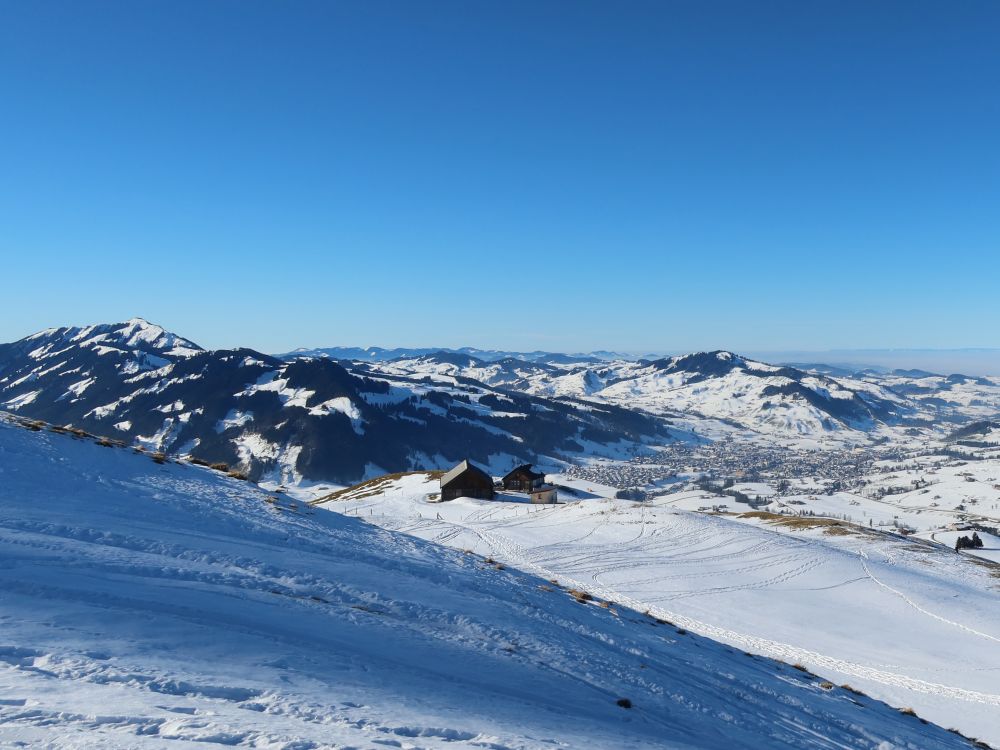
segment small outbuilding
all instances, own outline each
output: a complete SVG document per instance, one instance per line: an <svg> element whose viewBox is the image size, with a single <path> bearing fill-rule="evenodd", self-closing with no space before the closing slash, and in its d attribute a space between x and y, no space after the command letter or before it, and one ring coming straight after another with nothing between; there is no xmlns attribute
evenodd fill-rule
<svg viewBox="0 0 1000 750"><path fill-rule="evenodd" d="M554 504L558 502L557 493L557 488L553 486L544 484L533 489L529 492L529 496L531 504Z"/></svg>
<svg viewBox="0 0 1000 750"><path fill-rule="evenodd" d="M452 500L459 497L466 497L482 499L493 499L495 494L493 478L486 472L472 464L466 458L442 476L440 482L440 501Z"/></svg>
<svg viewBox="0 0 1000 750"><path fill-rule="evenodd" d="M515 468L502 478L502 484L505 490L515 491L529 493L544 485L545 474L532 471L532 464L525 464Z"/></svg>

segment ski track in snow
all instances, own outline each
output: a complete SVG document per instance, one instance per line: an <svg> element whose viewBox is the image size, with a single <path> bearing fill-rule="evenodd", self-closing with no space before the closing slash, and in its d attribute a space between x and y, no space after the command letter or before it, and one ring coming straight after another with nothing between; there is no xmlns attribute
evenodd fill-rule
<svg viewBox="0 0 1000 750"><path fill-rule="evenodd" d="M867 563L869 558L865 550L859 550L858 554L867 577L877 585L897 596L918 612L946 624L985 639L1000 643L1000 638L982 632L957 622L947 619L920 606L904 593L890 586L879 579L872 573Z"/></svg>
<svg viewBox="0 0 1000 750"><path fill-rule="evenodd" d="M807 662L844 674L923 693L945 696L988 705L1000 706L1000 695L973 691L930 682L850 662L784 643L747 635L699 621L657 605L638 600L601 585L586 584L532 562L516 544L496 532L480 530L470 526L466 528L474 532L509 563L550 579L557 579L576 588L590 592L608 600L671 622L710 638L730 643L789 662ZM869 573L872 580L904 598L911 606L944 622L993 640L997 639L927 612L898 592L879 582Z"/></svg>
<svg viewBox="0 0 1000 750"><path fill-rule="evenodd" d="M409 513L397 525L455 543L472 532L512 566L501 571L474 557L267 493L211 470L165 462L72 437L18 429L0 421L0 746L71 749L230 746L275 750L473 749L478 750L801 750L958 750L967 744L957 736L902 714L877 700L819 686L819 679L667 626L635 613L582 606L529 573L547 570L526 560L525 550L502 533ZM639 527L613 549L664 542L657 529ZM544 510L532 519L552 524L561 516ZM599 536L609 529L606 515L593 519ZM635 703L627 712L615 703L624 695ZM477 515L487 525L500 508Z"/></svg>
<svg viewBox="0 0 1000 750"><path fill-rule="evenodd" d="M836 538L768 529L767 525L675 511L665 504L642 505L601 499L548 507L532 507L504 502L466 501L430 506L411 490L409 501L404 490L349 503L353 511L375 523L459 547L479 548L502 562L640 612L644 612L704 636L789 663L801 663L832 680L839 675L898 705L916 705L946 725L956 725L994 742L1000 699L989 676L1000 669L995 660L997 637L980 626L939 615L926 602L949 602L954 586L970 585L984 608L972 609L969 603L960 611L990 622L989 573L943 551L898 540L878 548L878 532ZM876 576L874 567L859 551L876 549L914 585L913 593L901 592ZM801 596L818 624L833 616L833 638L810 633L811 625L780 627L784 613L795 615L794 596ZM725 615L727 598L755 592L757 599L733 599L742 607L784 602L771 621L759 614L748 618ZM808 599L846 586L871 588L869 592L844 593L839 599L853 608L840 620L834 600ZM771 631L805 640L801 645L771 635ZM877 638L866 644L865 627L873 627ZM912 636L906 610L917 618ZM756 634L738 627L743 622L752 623ZM960 676L966 684L953 684L947 677ZM891 615L883 624L878 614L884 610ZM866 606L874 617L867 626ZM918 624L925 618L938 628ZM686 603L683 612L670 602ZM954 631L954 642L941 627ZM888 599L902 603L891 608ZM924 570L934 575L924 581Z"/></svg>

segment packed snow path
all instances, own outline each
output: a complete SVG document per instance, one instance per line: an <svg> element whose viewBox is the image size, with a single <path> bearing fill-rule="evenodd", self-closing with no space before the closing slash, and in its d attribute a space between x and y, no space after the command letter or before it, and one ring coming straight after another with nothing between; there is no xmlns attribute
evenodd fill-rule
<svg viewBox="0 0 1000 750"><path fill-rule="evenodd" d="M899 706L912 706L925 716L1000 743L1000 604L998 570L940 549L873 531L828 535L820 529L791 533L743 519L678 512L668 506L599 499L554 506L466 500L428 505L434 483L414 474L375 494L351 500L350 492L324 506L356 514L387 527L486 554L512 565L750 651L804 665L835 681L847 681Z"/></svg>

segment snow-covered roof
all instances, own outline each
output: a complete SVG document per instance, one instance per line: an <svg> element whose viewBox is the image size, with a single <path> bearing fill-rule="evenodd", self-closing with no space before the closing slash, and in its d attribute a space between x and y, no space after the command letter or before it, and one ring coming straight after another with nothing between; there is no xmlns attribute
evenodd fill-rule
<svg viewBox="0 0 1000 750"><path fill-rule="evenodd" d="M464 459L441 477L440 484L443 487L470 469L477 471L489 476L486 472L480 469L466 459Z"/></svg>

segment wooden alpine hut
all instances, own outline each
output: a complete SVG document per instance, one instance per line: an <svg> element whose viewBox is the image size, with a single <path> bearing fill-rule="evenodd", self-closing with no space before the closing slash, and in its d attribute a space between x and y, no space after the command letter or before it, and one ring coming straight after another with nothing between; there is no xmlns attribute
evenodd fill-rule
<svg viewBox="0 0 1000 750"><path fill-rule="evenodd" d="M532 471L532 464L524 464L515 468L502 478L502 484L505 490L515 491L529 493L544 484L545 474Z"/></svg>
<svg viewBox="0 0 1000 750"><path fill-rule="evenodd" d="M440 482L440 501L446 501L461 497L468 497L482 499L493 499L495 494L493 479L489 474L471 463L466 458L442 476Z"/></svg>

